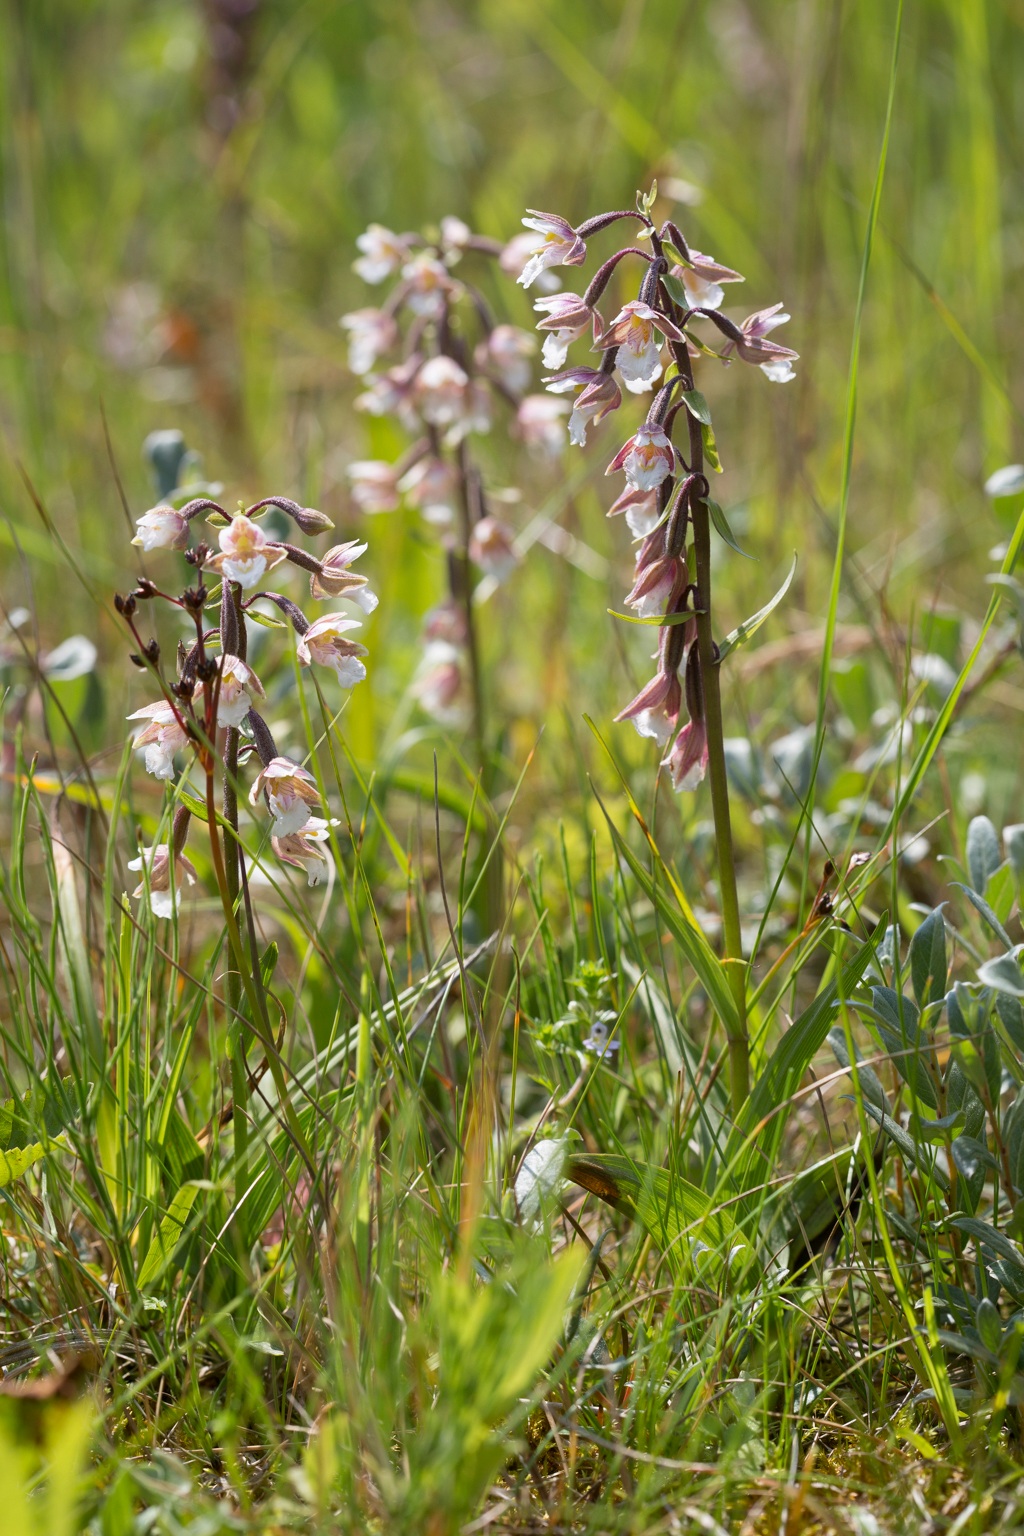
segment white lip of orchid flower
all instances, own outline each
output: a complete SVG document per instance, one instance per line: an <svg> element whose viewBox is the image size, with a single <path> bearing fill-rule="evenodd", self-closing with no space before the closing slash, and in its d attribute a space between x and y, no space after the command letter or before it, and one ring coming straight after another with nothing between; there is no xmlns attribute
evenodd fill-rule
<svg viewBox="0 0 1024 1536"><path fill-rule="evenodd" d="M608 467L606 475L622 469L629 485L641 491L654 489L673 472L675 455L670 441L661 426L644 423L633 437L626 442Z"/></svg>
<svg viewBox="0 0 1024 1536"><path fill-rule="evenodd" d="M329 878L332 866L324 846L328 841L331 827L339 825L338 820L311 816L299 830L283 835L272 835L271 843L274 853L280 861L306 870L308 887L316 887L325 878Z"/></svg>
<svg viewBox="0 0 1024 1536"><path fill-rule="evenodd" d="M326 614L314 621L300 638L297 645L297 654L301 665L309 666L315 663L333 668L338 676L339 683L344 687L352 687L366 676L366 667L359 658L368 654L366 647L355 641L344 638L347 632L361 627L360 621L335 614Z"/></svg>
<svg viewBox="0 0 1024 1536"><path fill-rule="evenodd" d="M239 584L243 590L249 590L258 584L265 574L282 562L286 557L280 546L269 540L261 528L244 514L233 517L230 525L219 532L220 553L207 558L205 569L215 571L225 579Z"/></svg>
<svg viewBox="0 0 1024 1536"><path fill-rule="evenodd" d="M143 707L129 715L126 719L148 722L136 731L132 745L135 750L145 750L145 770L157 779L168 780L173 777L173 760L176 753L184 749L188 742L188 737L171 705L164 700Z"/></svg>
<svg viewBox="0 0 1024 1536"><path fill-rule="evenodd" d="M274 823L273 833L277 836L286 836L298 831L310 821L313 807L320 805L320 794L313 775L300 765L285 757L277 756L259 772L250 792L250 804L256 807L265 790Z"/></svg>
<svg viewBox="0 0 1024 1536"><path fill-rule="evenodd" d="M220 673L219 692L215 681L210 684L211 696L216 692L217 702L217 726L224 728L238 728L244 720L255 698L265 698L265 691L254 671L238 657L229 653L221 658L219 667ZM194 698L205 700L205 684L197 683Z"/></svg>
<svg viewBox="0 0 1024 1536"><path fill-rule="evenodd" d="M143 898L146 893L148 874L149 901L151 910L156 917L168 918L172 916L183 884L196 884L196 871L188 858L181 852L175 858L175 884L171 886L169 849L167 843L140 850L139 856L127 863L127 868L134 872L146 872L133 894L133 899Z"/></svg>
<svg viewBox="0 0 1024 1536"><path fill-rule="evenodd" d="M363 253L353 264L353 269L360 278L369 284L377 284L397 272L408 257L408 245L405 240L386 227L372 222L356 240L357 248Z"/></svg>

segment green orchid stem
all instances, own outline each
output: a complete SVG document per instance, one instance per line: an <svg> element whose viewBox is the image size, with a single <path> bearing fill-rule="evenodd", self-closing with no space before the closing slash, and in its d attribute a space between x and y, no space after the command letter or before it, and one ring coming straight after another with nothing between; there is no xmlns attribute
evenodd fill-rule
<svg viewBox="0 0 1024 1536"><path fill-rule="evenodd" d="M238 1016L242 992L242 982L240 973L233 966L228 968L226 979L227 1000L229 1009L229 1051L234 1112L232 1117L236 1190L243 1191L248 1186L249 1090L242 1029ZM239 731L230 727L225 733L223 797L222 802L223 816L233 835L225 840L224 851L226 899L233 913L237 911L240 887L238 847L236 841L238 830L238 814L236 786L238 769Z"/></svg>
<svg viewBox="0 0 1024 1536"><path fill-rule="evenodd" d="M730 1094L733 1115L737 1115L749 1096L750 1051L747 1021L746 968L743 959L737 881L724 742L719 660L713 637L710 514L706 500L691 495L689 505L695 566L697 642L708 753L708 776L711 788L723 929L723 951L736 1014L727 1035ZM701 424L687 407L685 411L689 443L689 468L692 474L704 475L704 440ZM693 391L694 383L691 363L685 342L670 342L670 350L683 381L684 392ZM664 296L667 311L680 323L685 317L666 292Z"/></svg>
<svg viewBox="0 0 1024 1536"><path fill-rule="evenodd" d="M212 757L206 762L206 804L211 855L224 915L230 950L252 1015L251 1029L266 1051L267 1062L288 1129L296 1148L308 1163L310 1155L305 1136L290 1096L282 1067L271 1032L262 990L262 979L254 974L245 953L236 917L236 909L229 896L227 869L218 828L218 820L215 803ZM244 1094L248 1099L248 1083L246 1079ZM237 843L233 849L237 860ZM235 1020L244 1028L244 1021Z"/></svg>
<svg viewBox="0 0 1024 1536"><path fill-rule="evenodd" d="M738 1114L749 1094L750 1056L746 1009L746 975L742 952L740 917L724 741L719 666L714 645L711 621L711 572L710 519L706 504L695 500L691 511L697 587L701 598L697 619L697 640L700 663L708 750L708 776L711 788L724 936L724 953L736 1008L735 1025L728 1035L729 1084L733 1114Z"/></svg>

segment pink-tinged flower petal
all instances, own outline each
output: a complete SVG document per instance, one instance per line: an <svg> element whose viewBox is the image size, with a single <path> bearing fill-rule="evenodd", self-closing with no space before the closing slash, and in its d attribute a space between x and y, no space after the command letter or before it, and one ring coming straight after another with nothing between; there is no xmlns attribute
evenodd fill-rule
<svg viewBox="0 0 1024 1536"><path fill-rule="evenodd" d="M562 265L573 266L582 264L586 257L586 244L570 224L560 216L542 213L536 210L527 210L530 216L521 220L527 229L535 230L541 238L533 245L531 254L517 280L523 287L529 287L545 268Z"/></svg>
<svg viewBox="0 0 1024 1536"><path fill-rule="evenodd" d="M397 272L408 256L409 248L407 240L381 225L372 222L366 231L356 238L356 246L363 253L353 264L353 270L368 284L377 284Z"/></svg>
<svg viewBox="0 0 1024 1536"><path fill-rule="evenodd" d="M356 409L375 416L396 416L409 430L415 430L418 423L413 405L413 386L423 360L417 353L379 376L371 376L368 381L370 387L355 398L353 403Z"/></svg>
<svg viewBox="0 0 1024 1536"><path fill-rule="evenodd" d="M208 685L201 683L196 684L194 696L196 700L205 701L205 692L207 685L217 696L217 725L222 728L239 728L255 700L265 698L265 691L259 679L249 666L237 656L228 653L221 658L219 665L220 676L219 691L216 680Z"/></svg>
<svg viewBox="0 0 1024 1536"><path fill-rule="evenodd" d="M532 372L529 359L536 353L536 339L529 333L515 326L503 324L494 327L485 341L478 346L475 355L477 365L480 369L501 382L507 390L516 395L522 394L529 386Z"/></svg>
<svg viewBox="0 0 1024 1536"><path fill-rule="evenodd" d="M636 580L625 600L626 605L633 608L642 617L653 617L667 612L672 599L679 595L687 583L688 577L685 561L673 556L662 556L642 566L638 563Z"/></svg>
<svg viewBox="0 0 1024 1536"><path fill-rule="evenodd" d="M300 664L306 666L317 664L334 668L341 686L350 688L366 677L366 667L359 658L368 654L366 647L345 637L348 631L361 627L360 621L329 613L314 621L300 638L296 648Z"/></svg>
<svg viewBox="0 0 1024 1536"><path fill-rule="evenodd" d="M326 849L330 827L340 824L334 819L328 820L311 816L300 829L283 835L272 835L271 845L276 856L283 862L302 869L306 872L308 886L315 887L330 877L331 865Z"/></svg>
<svg viewBox="0 0 1024 1536"><path fill-rule="evenodd" d="M175 755L187 746L189 738L183 729L173 708L164 700L141 708L128 716L128 720L143 720L148 722L134 734L132 745L135 750L145 750L145 770L157 779L168 780L173 777Z"/></svg>
<svg viewBox="0 0 1024 1536"><path fill-rule="evenodd" d="M525 267L531 259L536 245L536 236L532 233L523 231L513 237L504 247L499 257L499 265L505 274L514 279L519 279ZM538 293L555 293L560 285L560 279L554 270L543 270L535 279Z"/></svg>
<svg viewBox="0 0 1024 1536"><path fill-rule="evenodd" d="M388 352L397 343L398 331L395 319L384 310L369 307L356 310L341 317L340 324L349 334L349 366L353 373L360 375L368 374L380 357Z"/></svg>
<svg viewBox="0 0 1024 1536"><path fill-rule="evenodd" d="M643 491L655 489L674 471L675 457L671 442L661 427L644 424L630 440L624 445L608 467L606 475L624 469L628 483L636 489Z"/></svg>
<svg viewBox="0 0 1024 1536"><path fill-rule="evenodd" d="M430 359L423 364L415 380L414 395L417 406L425 421L437 427L446 427L455 424L465 416L468 405L469 377L463 368L452 358L442 354Z"/></svg>
<svg viewBox="0 0 1024 1536"><path fill-rule="evenodd" d="M250 793L250 804L256 807L265 791L271 813L274 818L274 835L283 836L296 832L309 822L312 808L320 805L320 798L315 779L307 770L285 757L277 756L263 768L255 780Z"/></svg>
<svg viewBox="0 0 1024 1536"><path fill-rule="evenodd" d="M437 319L442 313L446 296L455 290L456 286L445 265L429 252L419 252L412 257L401 270L405 288L405 302L413 313L428 319Z"/></svg>
<svg viewBox="0 0 1024 1536"><path fill-rule="evenodd" d="M708 745L706 724L703 719L691 719L679 733L669 754L663 759L663 763L669 770L674 789L678 792L694 790L704 778L708 763Z"/></svg>
<svg viewBox="0 0 1024 1536"><path fill-rule="evenodd" d="M404 475L397 486L413 507L420 511L427 522L439 526L450 524L454 520L457 492L457 480L454 469L447 461L435 455L429 455L417 460Z"/></svg>
<svg viewBox="0 0 1024 1536"><path fill-rule="evenodd" d="M469 557L483 572L499 582L505 580L518 563L510 530L496 518L489 516L477 521L473 526L468 547Z"/></svg>
<svg viewBox="0 0 1024 1536"><path fill-rule="evenodd" d="M568 403L548 394L526 396L520 403L517 413L517 427L520 436L527 447L546 457L555 458L560 454L565 440L565 417L570 408Z"/></svg>
<svg viewBox="0 0 1024 1536"><path fill-rule="evenodd" d="M635 538L645 539L654 531L661 519L661 513L658 508L658 495L656 490L648 491L639 491L632 487L627 487L605 514L609 517L624 514L628 525Z"/></svg>
<svg viewBox="0 0 1024 1536"><path fill-rule="evenodd" d="M412 689L421 709L441 724L453 726L463 724L468 714L464 672L464 658L461 646L445 638L435 638L428 642Z"/></svg>
<svg viewBox="0 0 1024 1536"><path fill-rule="evenodd" d="M678 676L659 670L655 676L615 718L617 722L630 721L640 735L656 740L661 746L667 744L674 730L682 704L682 691Z"/></svg>
<svg viewBox="0 0 1024 1536"><path fill-rule="evenodd" d="M312 573L310 580L310 595L315 599L346 598L357 603L362 610L369 615L378 606L378 598L370 589L366 577L350 571L350 565L366 551L367 545L355 540L331 547L322 558L320 571Z"/></svg>
<svg viewBox="0 0 1024 1536"><path fill-rule="evenodd" d="M384 461L356 461L348 465L346 474L351 486L352 498L359 510L367 514L379 514L397 510L399 503L398 477L394 466Z"/></svg>
<svg viewBox="0 0 1024 1536"><path fill-rule="evenodd" d="M171 918L182 886L196 884L196 872L190 860L182 852L173 857L173 883L172 878L172 851L166 843L140 850L139 856L128 862L127 869L146 873L133 893L133 899L145 898L148 883L150 909L156 917Z"/></svg>
<svg viewBox="0 0 1024 1536"><path fill-rule="evenodd" d="M259 526L245 515L236 515L229 526L220 530L219 536L220 552L206 559L204 569L215 571L227 580L238 583L245 591L257 585L267 573L286 558L285 553L279 546L270 541Z"/></svg>
<svg viewBox="0 0 1024 1536"><path fill-rule="evenodd" d="M648 346L654 333L658 332L667 339L678 341L683 340L683 332L666 316L646 303L636 301L625 304L597 343L602 350L614 346L628 346L632 351L639 352Z"/></svg>

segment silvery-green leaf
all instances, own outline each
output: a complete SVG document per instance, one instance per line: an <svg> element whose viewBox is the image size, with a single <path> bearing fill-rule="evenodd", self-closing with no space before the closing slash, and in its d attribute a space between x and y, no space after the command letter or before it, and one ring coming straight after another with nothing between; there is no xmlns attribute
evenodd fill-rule
<svg viewBox="0 0 1024 1536"><path fill-rule="evenodd" d="M536 1222L555 1199L562 1183L562 1173L567 1152L567 1137L540 1139L524 1157L515 1181L514 1190L517 1206L523 1221L529 1223Z"/></svg>
<svg viewBox="0 0 1024 1536"><path fill-rule="evenodd" d="M985 493L993 500L1016 495L1024 491L1024 464L1010 464L999 469L989 476L985 483Z"/></svg>
<svg viewBox="0 0 1024 1536"><path fill-rule="evenodd" d="M951 882L961 889L997 938L1008 948L1012 948L1012 941L995 913L987 901L974 890L960 882Z"/></svg>
<svg viewBox="0 0 1024 1536"><path fill-rule="evenodd" d="M984 895L988 879L1002 862L997 831L989 818L980 815L973 818L968 827L966 847L968 870L972 887L978 893Z"/></svg>
<svg viewBox="0 0 1024 1536"><path fill-rule="evenodd" d="M909 962L914 992L918 1005L923 1008L945 996L947 967L944 920L941 907L930 913L912 937L909 949Z"/></svg>
<svg viewBox="0 0 1024 1536"><path fill-rule="evenodd" d="M1003 838L1007 856L1011 867L1018 880L1024 880L1024 823L1007 825L1003 830Z"/></svg>
<svg viewBox="0 0 1024 1536"><path fill-rule="evenodd" d="M92 641L81 635L73 635L61 643L52 651L48 653L42 663L43 672L50 682L62 682L71 681L92 672L96 663L98 652Z"/></svg>
<svg viewBox="0 0 1024 1536"><path fill-rule="evenodd" d="M1017 952L1013 951L983 963L978 970L979 980L998 991L1015 998L1024 998L1024 974L1017 958Z"/></svg>

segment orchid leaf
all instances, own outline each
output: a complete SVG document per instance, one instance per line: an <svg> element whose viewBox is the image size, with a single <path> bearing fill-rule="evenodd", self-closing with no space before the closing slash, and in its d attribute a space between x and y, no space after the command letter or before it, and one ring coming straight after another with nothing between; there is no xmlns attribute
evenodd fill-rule
<svg viewBox="0 0 1024 1536"><path fill-rule="evenodd" d="M791 567L781 587L767 604L733 630L719 645L719 658L720 662L747 642L760 627L780 603L788 591L797 568L797 556L794 552Z"/></svg>

